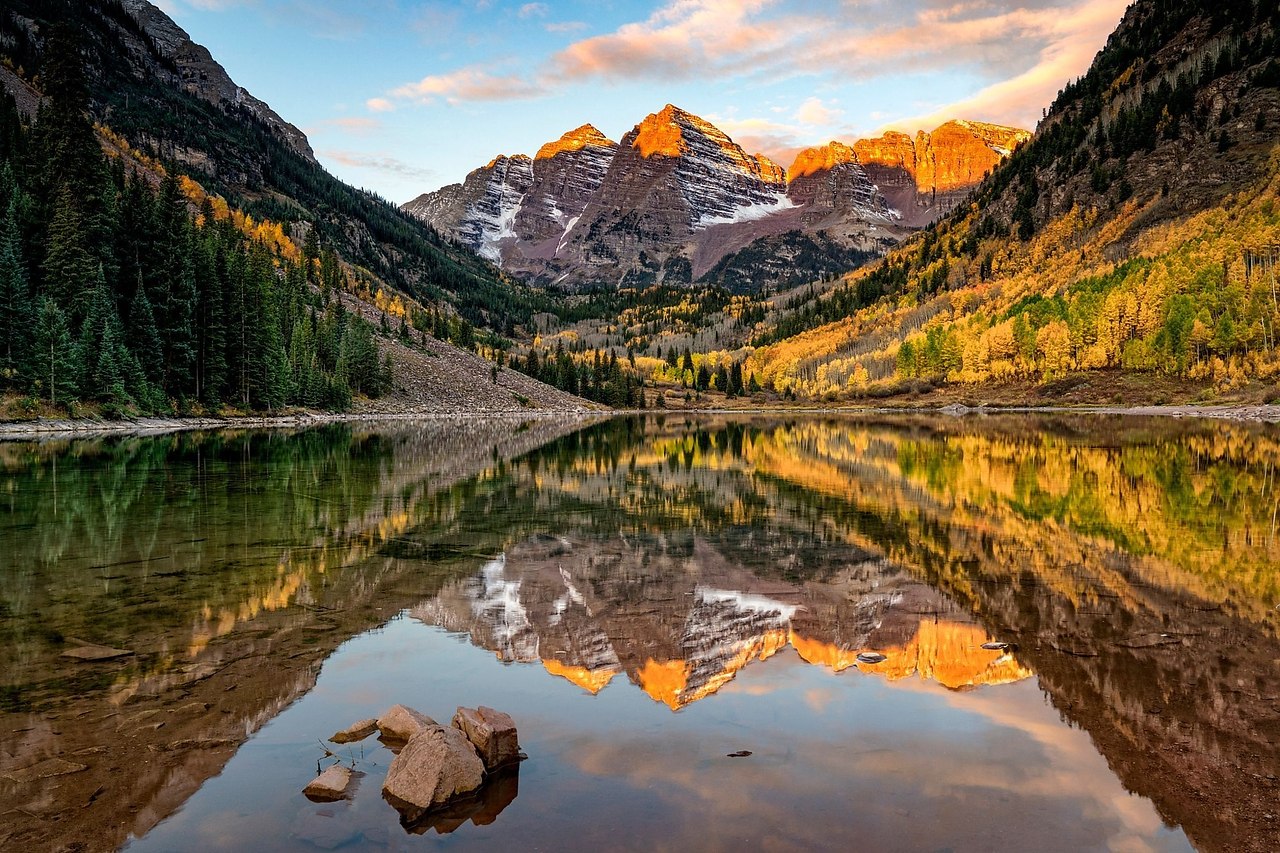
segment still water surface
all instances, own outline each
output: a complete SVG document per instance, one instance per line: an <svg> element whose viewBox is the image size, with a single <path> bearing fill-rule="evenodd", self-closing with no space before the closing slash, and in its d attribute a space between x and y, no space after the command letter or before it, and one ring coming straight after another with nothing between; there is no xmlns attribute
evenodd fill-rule
<svg viewBox="0 0 1280 853"><path fill-rule="evenodd" d="M392 427L0 445L0 812L0 847L159 850L475 849L1264 850L1279 848L1280 543L1276 542L1280 435L1266 427L1097 417L855 420L807 417L724 419L667 416L599 423ZM407 827L379 792L392 753L375 741L325 746L328 735L399 701L445 721L458 705L493 705L516 718L528 761L487 784L480 799ZM352 800L316 805L299 793L320 767L337 759L363 773ZM91 663L63 656L89 642L134 653Z"/></svg>

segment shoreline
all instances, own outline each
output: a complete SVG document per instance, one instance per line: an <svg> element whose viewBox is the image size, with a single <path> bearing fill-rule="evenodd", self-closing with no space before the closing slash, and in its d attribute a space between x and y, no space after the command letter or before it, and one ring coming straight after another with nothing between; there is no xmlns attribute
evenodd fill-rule
<svg viewBox="0 0 1280 853"><path fill-rule="evenodd" d="M606 410L582 409L489 410L428 412L298 413L274 416L190 417L151 417L113 421L86 419L38 419L26 421L0 421L0 441L10 441L107 436L148 436L205 430L304 428L345 423L395 423L450 420L462 422L483 419L519 421L542 420L587 420L625 415L769 415L804 414L841 415L937 415L951 417L991 416L1013 414L1036 415L1110 415L1183 419L1202 419L1271 424L1280 423L1280 404L1154 405L1018 406L984 405L973 407L954 404L942 406L778 406L730 408L633 409Z"/></svg>
<svg viewBox="0 0 1280 853"><path fill-rule="evenodd" d="M0 421L0 442L108 436L153 436L204 430L256 430L306 428L336 424L399 423L438 421L510 420L514 422L564 420L587 420L615 413L585 409L566 409L495 410L380 413L376 412L348 413L307 412L273 416L245 416L151 417L117 420L69 419L38 419L26 421Z"/></svg>

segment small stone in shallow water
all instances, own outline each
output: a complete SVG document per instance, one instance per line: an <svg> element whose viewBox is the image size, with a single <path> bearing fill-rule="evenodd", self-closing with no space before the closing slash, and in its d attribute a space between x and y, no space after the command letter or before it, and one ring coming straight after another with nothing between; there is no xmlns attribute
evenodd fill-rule
<svg viewBox="0 0 1280 853"><path fill-rule="evenodd" d="M345 797L347 789L352 779L353 773L351 769L342 765L333 765L325 770L303 789L303 794L313 801L327 802L339 800Z"/></svg>
<svg viewBox="0 0 1280 853"><path fill-rule="evenodd" d="M748 757L752 755L752 751L748 750L741 750L727 754L727 757L733 758Z"/></svg>
<svg viewBox="0 0 1280 853"><path fill-rule="evenodd" d="M343 744L363 740L378 730L378 720L370 718L358 722L332 735L329 740L334 743Z"/></svg>
<svg viewBox="0 0 1280 853"><path fill-rule="evenodd" d="M996 641L982 643L981 648L985 650L994 651L1006 651L1010 649L1010 644Z"/></svg>
<svg viewBox="0 0 1280 853"><path fill-rule="evenodd" d="M862 652L857 655L857 659L860 663L869 664L877 664L887 660L886 656L882 654L873 652Z"/></svg>

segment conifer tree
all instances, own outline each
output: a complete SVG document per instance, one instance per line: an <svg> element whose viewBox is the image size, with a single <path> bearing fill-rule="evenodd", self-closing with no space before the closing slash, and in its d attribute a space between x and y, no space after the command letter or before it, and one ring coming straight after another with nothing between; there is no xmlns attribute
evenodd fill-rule
<svg viewBox="0 0 1280 853"><path fill-rule="evenodd" d="M72 338L65 315L52 299L45 297L41 302L35 321L28 373L31 378L31 390L55 405L69 402L75 399L77 388Z"/></svg>
<svg viewBox="0 0 1280 853"><path fill-rule="evenodd" d="M11 198L0 222L0 387L7 385L12 387L18 383L25 363L32 322L32 305L28 288L27 271L23 260L17 220L17 198Z"/></svg>
<svg viewBox="0 0 1280 853"><path fill-rule="evenodd" d="M81 320L87 310L95 277L100 267L87 247L85 231L77 203L70 189L64 187L58 194L53 217L48 229L48 245L43 267L44 295L54 299L75 323Z"/></svg>
<svg viewBox="0 0 1280 853"><path fill-rule="evenodd" d="M154 385L159 385L163 380L164 373L163 362L163 349L150 300L147 295L145 286L139 281L130 307L129 320L129 340L146 380Z"/></svg>

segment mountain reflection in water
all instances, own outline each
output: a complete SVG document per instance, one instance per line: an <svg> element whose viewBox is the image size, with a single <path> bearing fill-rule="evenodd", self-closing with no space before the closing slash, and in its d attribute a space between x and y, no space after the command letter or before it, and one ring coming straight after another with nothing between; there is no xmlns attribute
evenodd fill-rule
<svg viewBox="0 0 1280 853"><path fill-rule="evenodd" d="M487 563L476 577L448 582L438 595L409 612L420 621L470 635L472 643L492 651L503 661L536 663L595 695L621 673L653 699L675 710L713 694L751 661L763 661L790 645L803 661L839 672L854 667L895 680L918 675L954 689L1013 682L1032 675L1006 651L981 648L991 639L969 616L943 596L882 561L870 560L843 566L819 582L804 584L765 579L729 562L706 541L696 537L687 556L644 547L641 541L577 542L559 536L518 543L503 557ZM875 663L859 662L858 653L872 650L885 658Z"/></svg>
<svg viewBox="0 0 1280 853"><path fill-rule="evenodd" d="M157 439L55 446L0 445L0 521L3 695L0 735L0 847L83 843L90 825L104 850L133 837L137 849L401 846L411 838L377 793L389 754L373 745L351 755L367 777L352 801L320 808L297 793L315 769L316 739L400 701L442 718L460 704L491 704L515 715L530 759L507 784L407 829L450 833L451 846L696 847L865 845L897 849L998 847L1280 850L1280 680L1279 435L1261 426L1096 417L886 418L654 416L567 428L330 431L271 437ZM58 657L76 638L138 652L126 660L87 665ZM77 774L18 783L23 768L57 756L87 767ZM723 755L745 747L755 754L722 767ZM122 771L153 768L122 785Z"/></svg>

